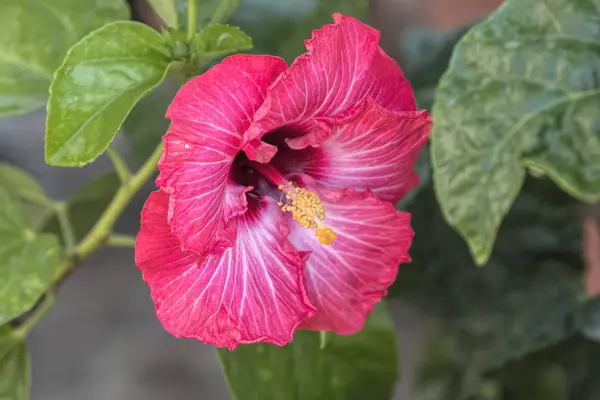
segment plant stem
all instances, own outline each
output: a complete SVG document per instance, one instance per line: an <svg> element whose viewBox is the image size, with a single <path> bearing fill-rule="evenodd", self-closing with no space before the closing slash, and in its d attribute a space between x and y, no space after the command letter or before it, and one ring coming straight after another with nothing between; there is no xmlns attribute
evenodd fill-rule
<svg viewBox="0 0 600 400"><path fill-rule="evenodd" d="M161 142L149 158L145 162L141 168L135 173L127 183L123 183L115 195L113 199L100 218L78 246L75 248L73 256L66 259L59 269L54 279L55 285L60 283L71 273L73 269L97 250L108 240L113 227L117 219L129 204L131 200L155 172L157 163L161 156L163 147Z"/></svg>
<svg viewBox="0 0 600 400"><path fill-rule="evenodd" d="M51 290L45 294L43 298L34 309L27 319L19 326L14 330L14 334L21 339L25 339L29 333L33 328L52 306L54 303L54 292Z"/></svg>
<svg viewBox="0 0 600 400"><path fill-rule="evenodd" d="M197 0L188 0L188 7L187 11L188 23L187 29L188 27L188 40L191 40L194 36L196 32L197 28Z"/></svg>
<svg viewBox="0 0 600 400"><path fill-rule="evenodd" d="M113 234L109 236L107 241L107 245L115 247L119 247L134 248L136 243L136 237L134 236L118 234Z"/></svg>
<svg viewBox="0 0 600 400"><path fill-rule="evenodd" d="M119 178L122 183L127 183L131 177L131 172L123 159L114 147L111 144L107 149L107 153L112 162L115 169Z"/></svg>
<svg viewBox="0 0 600 400"><path fill-rule="evenodd" d="M75 234L70 219L68 215L68 210L67 205L63 202L57 202L54 206L58 221L60 226L62 237L64 242L65 248L67 255L71 255L73 253L75 246Z"/></svg>

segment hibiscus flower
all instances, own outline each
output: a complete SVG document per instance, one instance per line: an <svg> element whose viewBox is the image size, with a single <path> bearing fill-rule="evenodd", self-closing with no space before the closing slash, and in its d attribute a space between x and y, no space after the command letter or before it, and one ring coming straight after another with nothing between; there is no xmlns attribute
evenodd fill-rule
<svg viewBox="0 0 600 400"><path fill-rule="evenodd" d="M182 86L166 113L172 125L164 138L164 153L159 163L158 191L151 194L144 207L136 248L136 263L149 287L158 317L165 329L175 336L197 339L207 344L234 349L238 344L264 342L284 345L292 340L295 329L329 330L339 334L352 334L362 329L366 317L394 281L400 263L411 261L408 252L413 236L409 214L395 210L393 205L419 182L413 165L429 134L431 120L426 111L416 111L413 93L397 64L378 47L379 32L353 18L334 14L334 24L324 26L305 42L308 51L288 67L283 60L274 56L234 55Z"/></svg>

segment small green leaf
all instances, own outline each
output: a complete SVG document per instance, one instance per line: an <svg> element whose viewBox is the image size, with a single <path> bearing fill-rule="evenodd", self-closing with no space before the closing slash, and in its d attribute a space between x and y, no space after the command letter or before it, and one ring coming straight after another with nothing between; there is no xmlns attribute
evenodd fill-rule
<svg viewBox="0 0 600 400"><path fill-rule="evenodd" d="M76 191L66 203L67 210L67 214L71 222L76 238L80 239L85 236L97 221L113 198L120 185L120 180L116 172L111 172L99 176L84 185ZM56 216L51 219L43 230L45 232L51 232L60 235L60 225Z"/></svg>
<svg viewBox="0 0 600 400"><path fill-rule="evenodd" d="M209 25L201 30L194 38L194 47L200 61L199 63L202 65L213 59L242 50L247 50L252 48L252 39L239 28L234 26L222 25Z"/></svg>
<svg viewBox="0 0 600 400"><path fill-rule="evenodd" d="M47 204L51 202L48 198L44 190L35 179L28 173L9 164L4 163L0 163L0 186L12 192L20 198L37 204Z"/></svg>
<svg viewBox="0 0 600 400"><path fill-rule="evenodd" d="M32 226L38 226L43 223L54 212L53 201L47 195L45 191L34 178L27 172L6 163L0 163L0 186L9 191L21 201L25 212Z"/></svg>
<svg viewBox="0 0 600 400"><path fill-rule="evenodd" d="M30 369L29 356L25 342L16 336L14 331L7 326L0 326L0 399L5 400L29 400L30 382Z"/></svg>
<svg viewBox="0 0 600 400"><path fill-rule="evenodd" d="M15 318L31 308L50 285L60 261L60 248L57 236L50 234L38 234L30 227L22 209L14 196L0 186L0 251L0 324L3 324Z"/></svg>
<svg viewBox="0 0 600 400"><path fill-rule="evenodd" d="M150 5L157 15L170 27L178 27L178 16L175 4L175 0L149 0Z"/></svg>
<svg viewBox="0 0 600 400"><path fill-rule="evenodd" d="M63 64L57 71L51 86L46 127L46 163L58 166L82 166L93 161L104 152L115 136L132 107L149 91L159 84L165 77L170 61L170 50L164 38L150 27L140 23L127 21L113 23L93 32L71 48Z"/></svg>
<svg viewBox="0 0 600 400"><path fill-rule="evenodd" d="M55 69L60 65L68 50L72 45L89 32L110 22L129 18L129 12L124 0L3 0L0 4L0 25L3 33L0 37L0 117L25 113L46 105L48 90Z"/></svg>
<svg viewBox="0 0 600 400"><path fill-rule="evenodd" d="M600 10L597 0L509 0L461 39L455 50L449 69L441 81L433 110L432 159L437 194L446 219L466 240L478 264L484 264L489 258L499 226L521 188L526 174L525 166L534 166L546 172L561 188L577 198L590 201L600 201L600 82L598 78L598 64L600 60L600 34L597 28Z"/></svg>
<svg viewBox="0 0 600 400"><path fill-rule="evenodd" d="M367 323L361 332L348 336L339 336L329 333L325 347L321 348L320 332L297 331L292 343L283 347L262 344L250 345L242 345L232 352L221 348L218 353L233 398L240 400L261 400L268 399L311 400L332 399L346 400L359 399L386 400L391 397L396 379L396 351L395 334L384 305L379 305L369 317Z"/></svg>

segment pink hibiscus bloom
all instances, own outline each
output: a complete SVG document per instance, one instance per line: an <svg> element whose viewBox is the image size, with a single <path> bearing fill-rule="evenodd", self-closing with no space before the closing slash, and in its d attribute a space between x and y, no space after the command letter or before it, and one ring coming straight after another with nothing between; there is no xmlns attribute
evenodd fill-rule
<svg viewBox="0 0 600 400"><path fill-rule="evenodd" d="M416 111L413 93L399 66L378 47L379 32L355 19L335 14L334 23L314 32L312 39L305 41L308 52L296 59L289 69L283 60L274 56L234 55L182 86L166 113L172 124L164 139L164 153L159 163L158 190L150 195L142 213L142 223L136 246L136 262L150 288L159 320L171 334L234 350L238 344L264 342L280 345L291 342L295 329L330 330L340 334L353 334L363 327L365 319L395 279L399 263L411 261L408 252L413 236L409 214L395 210L393 205L419 182L413 167L419 152L428 138L431 122L427 111Z"/></svg>

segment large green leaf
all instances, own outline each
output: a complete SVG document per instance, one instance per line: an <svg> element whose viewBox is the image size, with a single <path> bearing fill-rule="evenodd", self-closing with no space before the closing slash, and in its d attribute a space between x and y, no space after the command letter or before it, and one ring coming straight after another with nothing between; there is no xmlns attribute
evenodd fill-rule
<svg viewBox="0 0 600 400"><path fill-rule="evenodd" d="M332 13L337 12L364 20L368 10L368 0L316 0L312 1L300 0L245 0L232 16L231 24L239 26L253 38L254 45L253 51L257 53L275 54L284 57L287 61L291 61L297 56L306 51L303 41L311 37L311 30L320 29L322 25L332 23Z"/></svg>
<svg viewBox="0 0 600 400"><path fill-rule="evenodd" d="M129 18L129 12L124 0L1 0L0 5L0 24L2 31L0 38L0 117L15 114L21 114L42 107L46 102L50 83L55 69L60 65L68 50L72 45L89 32L113 21Z"/></svg>
<svg viewBox="0 0 600 400"><path fill-rule="evenodd" d="M395 334L385 307L381 305L371 314L365 327L359 334L348 336L337 336L329 333L323 349L321 348L319 332L297 331L292 343L282 348L272 345L242 345L231 353L227 350L218 351L233 398L240 400L258 400L271 399L304 400L340 399L346 400L359 399L386 400L391 397L396 379L396 353Z"/></svg>
<svg viewBox="0 0 600 400"><path fill-rule="evenodd" d="M5 400L28 400L30 388L30 373L29 356L26 345L23 340L18 337L8 326L0 326L0 399Z"/></svg>
<svg viewBox="0 0 600 400"><path fill-rule="evenodd" d="M31 308L50 285L60 261L60 249L57 237L51 234L37 234L29 224L23 210L15 197L0 186L0 251L0 325L8 322Z"/></svg>
<svg viewBox="0 0 600 400"><path fill-rule="evenodd" d="M600 34L598 27L600 0L508 0L494 13L464 36L455 50L449 69L441 81L433 109L432 158L437 195L446 219L468 242L471 253L479 264L484 264L490 256L498 228L520 190L526 175L526 166L533 166L547 173L563 190L580 199L595 201L600 200L600 106Z"/></svg>
<svg viewBox="0 0 600 400"><path fill-rule="evenodd" d="M51 86L46 129L46 162L52 165L63 166L82 166L94 160L103 153L115 136L129 112L139 99L163 80L170 62L170 50L164 38L150 27L136 22L123 21L110 24L90 34L74 46L69 52L63 64L57 71Z"/></svg>
<svg viewBox="0 0 600 400"><path fill-rule="evenodd" d="M81 239L85 236L97 221L113 198L119 187L121 182L116 172L111 172L99 176L84 185L75 192L66 202L67 214L71 223L76 238ZM60 235L61 231L59 221L55 215L42 230Z"/></svg>

